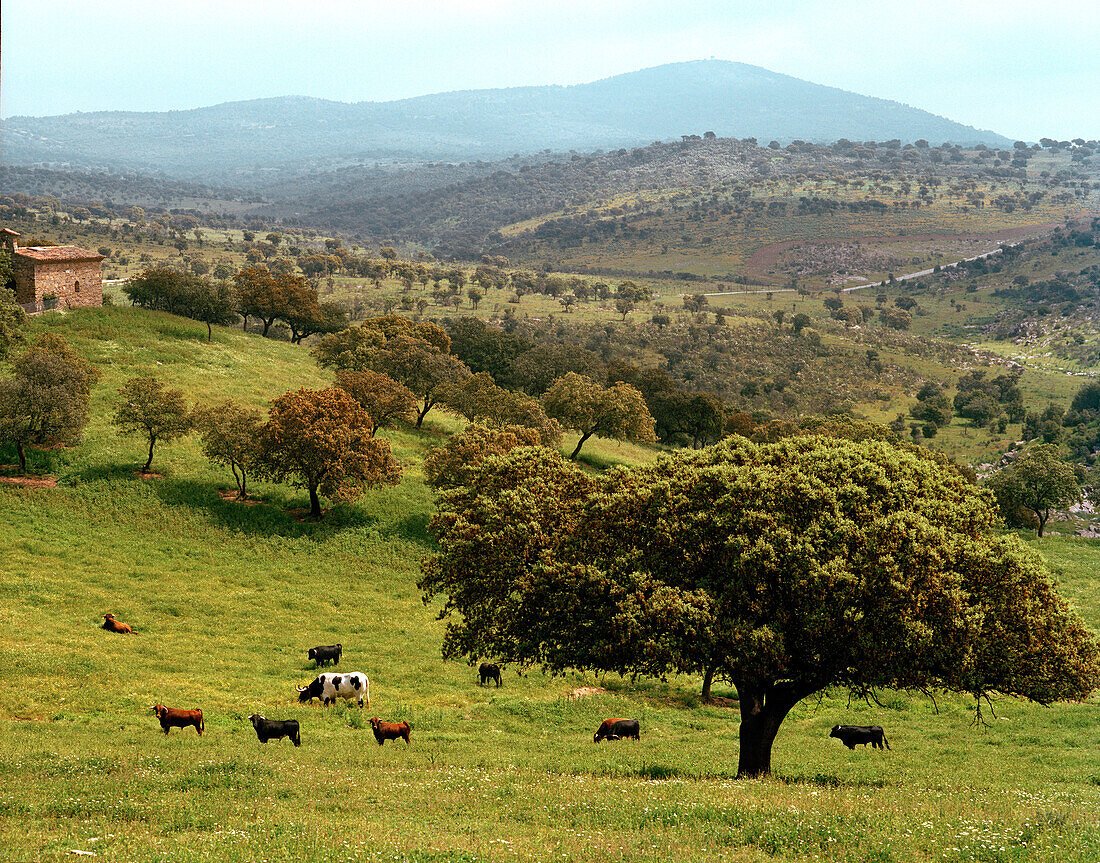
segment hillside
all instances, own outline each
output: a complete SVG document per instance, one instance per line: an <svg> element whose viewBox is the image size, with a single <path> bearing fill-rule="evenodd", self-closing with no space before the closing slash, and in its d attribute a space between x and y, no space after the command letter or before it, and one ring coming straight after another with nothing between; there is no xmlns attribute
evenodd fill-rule
<svg viewBox="0 0 1100 863"><path fill-rule="evenodd" d="M905 105L826 87L744 64L713 60L664 65L581 85L532 87L445 93L383 103L342 103L302 97L274 98L162 113L93 113L48 117L11 117L3 122L2 141L5 164L83 169L138 170L186 180L240 184L248 176L262 181L264 171L338 167L383 159L448 160L498 159L514 153L635 146L692 132L772 140L918 140L1006 146L1012 142L992 132L978 130Z"/></svg>
<svg viewBox="0 0 1100 863"><path fill-rule="evenodd" d="M593 860L801 860L814 853L832 860L916 862L934 858L1093 861L1100 841L1093 813L1100 802L1100 708L1095 704L1040 707L1000 698L987 725L972 727L972 701L885 692L881 707L832 696L799 705L784 725L776 748L779 775L769 782L733 782L738 726L729 705L699 706L697 680L673 677L668 682L505 672L503 688L478 688L473 668L439 660L441 626L414 587L432 505L416 465L451 422L391 434L396 453L409 468L403 484L338 509L319 525L302 524L284 511L302 496L282 486L256 485L263 504L245 508L217 496L232 481L205 462L192 439L161 448L156 464L164 478L139 479L132 474L141 446L113 433L107 423L114 387L131 374L153 370L198 401L227 393L258 406L285 389L323 380L302 349L219 328L210 346L200 324L138 310L104 309L40 318L32 329L61 333L105 373L93 396L93 420L81 445L43 456L61 480L55 489L0 488L0 613L9 624L0 640L0 766L10 781L0 802L0 842L9 861L71 860L74 848L114 860ZM335 641L345 644L340 670L363 670L371 676L371 709L299 707L293 688L314 676L305 648ZM1036 544L1091 627L1100 626L1092 543L1051 537ZM849 752L827 734L836 721L885 724L891 752ZM254 712L300 720L304 745L259 744L245 717ZM204 709L207 733L161 733L148 709L153 702ZM609 714L640 718L642 741L593 745L592 730ZM364 716L410 720L413 745L376 746ZM133 637L111 636L97 627L107 609L137 627ZM570 699L580 686L605 687L605 693Z"/></svg>

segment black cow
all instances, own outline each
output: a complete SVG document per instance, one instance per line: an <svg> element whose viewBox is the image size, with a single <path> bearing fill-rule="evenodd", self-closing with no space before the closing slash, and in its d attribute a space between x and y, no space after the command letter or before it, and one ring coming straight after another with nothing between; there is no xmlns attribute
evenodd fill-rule
<svg viewBox="0 0 1100 863"><path fill-rule="evenodd" d="M624 738L640 739L640 730L639 721L635 719L628 719L610 718L603 721L595 733L593 740L597 743L603 740L618 740Z"/></svg>
<svg viewBox="0 0 1100 863"><path fill-rule="evenodd" d="M251 721L261 743L265 743L272 739L280 739L287 736L296 747L301 747L301 742L299 724L297 720L269 720L261 715L251 715L247 718Z"/></svg>
<svg viewBox="0 0 1100 863"><path fill-rule="evenodd" d="M491 663L481 663L478 670L480 681L480 685L485 686L490 680L495 680L497 688L501 686L501 672L498 665Z"/></svg>
<svg viewBox="0 0 1100 863"><path fill-rule="evenodd" d="M342 651L342 644L338 644L323 646L316 646L309 649L307 653L307 658L315 661L315 667L325 666L329 661L335 664L339 664Z"/></svg>
<svg viewBox="0 0 1100 863"><path fill-rule="evenodd" d="M854 746L858 744L866 746L869 742L875 748L882 749L884 744L886 749L891 748L886 738L883 727L875 725L868 726L856 725L836 725L831 730L830 737L840 739L849 750L854 750Z"/></svg>

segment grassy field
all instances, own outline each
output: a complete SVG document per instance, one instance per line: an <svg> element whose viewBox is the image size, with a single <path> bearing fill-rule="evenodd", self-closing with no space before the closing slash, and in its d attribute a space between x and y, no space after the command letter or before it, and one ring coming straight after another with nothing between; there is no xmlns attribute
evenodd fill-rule
<svg viewBox="0 0 1100 863"><path fill-rule="evenodd" d="M420 434L406 429L388 435L407 472L401 485L334 509L321 524L301 523L285 511L304 502L301 491L257 483L258 506L241 506L217 495L232 479L204 461L193 438L157 450L158 480L135 477L142 444L116 435L107 420L116 386L131 374L151 370L198 400L229 395L259 406L289 388L325 382L303 349L220 328L208 346L203 325L134 310L104 309L40 318L33 327L61 332L104 371L83 444L39 456L36 465L60 477L57 489L0 488L0 837L1 858L13 861L71 860L78 850L116 861L587 860L1095 861L1100 858L1100 703L1038 706L1001 698L975 727L973 702L884 692L881 706L850 701L840 692L799 705L780 731L769 781L736 782L737 714L732 691L720 686L721 706L700 706L698 680L676 677L664 682L584 675L555 678L506 670L502 689L478 687L474 668L440 659L441 626L415 587L420 559L432 549L426 529L433 498L419 476L422 456L455 422L432 413ZM362 670L372 678L370 709L298 705L294 688L313 678L307 647L337 641L345 646L340 670ZM1065 594L1095 630L1100 628L1096 546L1090 541L1048 537L1036 545L1050 562ZM835 722L883 724L893 750L850 752L827 734ZM303 746L258 743L246 717L253 712L301 721ZM148 707L155 703L204 709L207 733L161 732ZM640 718L642 740L593 745L591 734L603 717ZM365 718L373 716L412 723L412 744L377 746ZM589 443L593 465L649 458L648 450ZM97 627L107 610L136 627L137 635L115 636ZM571 699L578 687L600 687L606 691Z"/></svg>

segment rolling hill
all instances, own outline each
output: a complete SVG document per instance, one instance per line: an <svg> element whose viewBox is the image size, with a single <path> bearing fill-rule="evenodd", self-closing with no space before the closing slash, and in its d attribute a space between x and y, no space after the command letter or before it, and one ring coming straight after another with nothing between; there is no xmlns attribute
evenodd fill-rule
<svg viewBox="0 0 1100 863"><path fill-rule="evenodd" d="M580 85L528 87L443 93L383 103L344 103L304 97L286 97L229 103L191 110L154 113L105 112L46 117L13 117L4 121L2 141L6 164L154 172L180 179L224 182L250 176L263 179L273 171L297 171L383 160L451 160L496 159L513 153L632 146L689 133L780 140L918 140L1005 146L1009 140L896 102L859 95L739 63L709 60L659 66Z"/></svg>

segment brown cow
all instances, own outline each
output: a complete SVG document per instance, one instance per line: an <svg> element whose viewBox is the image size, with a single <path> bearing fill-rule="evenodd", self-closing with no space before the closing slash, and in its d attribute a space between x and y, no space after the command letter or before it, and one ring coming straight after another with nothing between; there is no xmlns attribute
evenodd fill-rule
<svg viewBox="0 0 1100 863"><path fill-rule="evenodd" d="M152 712L156 715L165 734L167 735L171 727L184 728L188 726L194 726L200 737L204 729L204 722L201 709L186 710L168 707L159 704L152 707Z"/></svg>
<svg viewBox="0 0 1100 863"><path fill-rule="evenodd" d="M111 612L104 615L104 622L102 628L111 632L126 634L132 634L133 630L130 625L116 620Z"/></svg>
<svg viewBox="0 0 1100 863"><path fill-rule="evenodd" d="M411 727L407 721L396 723L385 722L373 716L370 721L374 735L379 745L382 746L386 740L404 739L407 745L410 743L410 737Z"/></svg>

